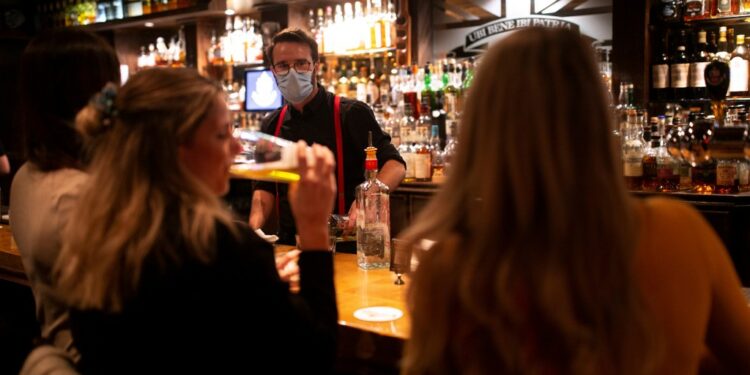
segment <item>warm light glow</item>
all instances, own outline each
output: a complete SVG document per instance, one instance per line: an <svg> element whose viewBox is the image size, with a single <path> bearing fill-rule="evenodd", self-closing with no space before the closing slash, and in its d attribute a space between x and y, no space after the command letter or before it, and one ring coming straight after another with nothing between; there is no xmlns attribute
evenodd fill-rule
<svg viewBox="0 0 750 375"><path fill-rule="evenodd" d="M149 28L154 27L154 23L152 22L146 22L144 25L144 26Z"/></svg>
<svg viewBox="0 0 750 375"><path fill-rule="evenodd" d="M235 11L232 9L228 9L224 11L225 15L230 16L231 16L235 15Z"/></svg>

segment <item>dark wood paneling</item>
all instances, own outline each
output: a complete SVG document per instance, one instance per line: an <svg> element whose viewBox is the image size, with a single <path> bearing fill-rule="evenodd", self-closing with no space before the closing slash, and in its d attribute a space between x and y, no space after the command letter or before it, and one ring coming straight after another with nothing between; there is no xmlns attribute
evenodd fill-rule
<svg viewBox="0 0 750 375"><path fill-rule="evenodd" d="M613 69L613 87L616 91L621 81L629 81L635 84L635 97L638 104L645 105L647 101L648 90L648 63L649 59L648 52L650 50L647 36L649 11L648 0L613 0L613 46L611 54Z"/></svg>

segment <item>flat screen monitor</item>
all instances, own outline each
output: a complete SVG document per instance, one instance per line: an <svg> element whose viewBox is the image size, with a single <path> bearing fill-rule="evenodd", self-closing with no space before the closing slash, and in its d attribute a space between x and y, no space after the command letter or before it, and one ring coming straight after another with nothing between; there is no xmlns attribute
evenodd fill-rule
<svg viewBox="0 0 750 375"><path fill-rule="evenodd" d="M272 111L282 106L282 96L277 86L273 73L269 70L247 70L245 73L245 89L245 111Z"/></svg>

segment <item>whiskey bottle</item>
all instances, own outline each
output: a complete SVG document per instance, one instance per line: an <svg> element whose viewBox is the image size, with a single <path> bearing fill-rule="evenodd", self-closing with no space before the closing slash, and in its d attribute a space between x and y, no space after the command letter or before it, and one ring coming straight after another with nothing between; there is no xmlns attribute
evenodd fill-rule
<svg viewBox="0 0 750 375"><path fill-rule="evenodd" d="M663 144L659 143L656 153L656 191L661 192L673 192L679 190L680 182L679 165L667 151Z"/></svg>
<svg viewBox="0 0 750 375"><path fill-rule="evenodd" d="M685 31L682 30L678 39L676 49L670 64L670 71L671 85L675 99L686 99L689 95L690 91L688 83L689 81L689 72L690 62L687 55L685 39Z"/></svg>
<svg viewBox="0 0 750 375"><path fill-rule="evenodd" d="M739 183L738 166L739 160L735 159L718 159L716 165L716 187L715 192L719 194L734 194L739 192Z"/></svg>
<svg viewBox="0 0 750 375"><path fill-rule="evenodd" d="M430 146L432 154L431 177L431 181L434 183L442 183L445 178L445 165L443 152L440 146L439 127L438 125L432 125L431 131Z"/></svg>
<svg viewBox="0 0 750 375"><path fill-rule="evenodd" d="M717 46L717 50L714 56L714 59L727 63L731 60L731 54L728 48L727 33L727 29L724 25L719 28L719 40Z"/></svg>
<svg viewBox="0 0 750 375"><path fill-rule="evenodd" d="M658 185L657 182L657 152L660 145L660 139L658 135L658 129L652 126L648 135L644 135L644 139L648 142L649 146L643 153L642 164L643 175L642 184L642 190L647 191L656 191Z"/></svg>
<svg viewBox="0 0 750 375"><path fill-rule="evenodd" d="M660 0L657 4L656 13L661 21L665 23L671 23L678 22L682 20L682 0Z"/></svg>
<svg viewBox="0 0 750 375"><path fill-rule="evenodd" d="M697 45L693 55L689 73L689 84L692 98L698 99L706 97L706 87L704 75L705 68L711 60L707 50L706 33L704 30L699 30L698 35Z"/></svg>
<svg viewBox="0 0 750 375"><path fill-rule="evenodd" d="M738 14L739 10L739 0L714 0L714 10L711 14L715 17L723 17Z"/></svg>
<svg viewBox="0 0 750 375"><path fill-rule="evenodd" d="M410 102L404 102L404 115L401 120L400 126L400 144L398 148L399 153L406 163L406 170L404 180L404 182L411 182L415 180L415 167L416 158L411 149L412 135L416 130L416 121L413 116L412 108Z"/></svg>
<svg viewBox="0 0 750 375"><path fill-rule="evenodd" d="M665 33L661 39L660 50L655 53L655 57L651 67L652 75L652 93L655 100L660 101L664 101L670 99L670 97L669 56L667 50L667 36ZM623 92L621 86L621 97Z"/></svg>
<svg viewBox="0 0 750 375"><path fill-rule="evenodd" d="M623 142L622 152L623 166L623 171L626 187L627 189L632 191L641 190L643 181L643 166L642 162L643 156L643 145L641 132L641 128L637 126L635 118L637 112L632 108L628 114L628 119L622 132Z"/></svg>
<svg viewBox="0 0 750 375"><path fill-rule="evenodd" d="M687 21L702 19L706 18L710 16L709 1L707 0L686 0L684 10L684 20Z"/></svg>
<svg viewBox="0 0 750 375"><path fill-rule="evenodd" d="M360 268L366 270L389 268L390 244L389 187L377 179L378 165L376 154L378 149L372 146L372 133L369 137L369 145L365 150L366 155L365 164L365 181L356 188L356 195L358 211L356 222L357 263Z"/></svg>
<svg viewBox="0 0 750 375"><path fill-rule="evenodd" d="M748 62L750 55L745 45L745 37L742 33L737 36L736 47L732 53L729 64L730 68L730 75L729 96L748 96L748 75L750 66Z"/></svg>

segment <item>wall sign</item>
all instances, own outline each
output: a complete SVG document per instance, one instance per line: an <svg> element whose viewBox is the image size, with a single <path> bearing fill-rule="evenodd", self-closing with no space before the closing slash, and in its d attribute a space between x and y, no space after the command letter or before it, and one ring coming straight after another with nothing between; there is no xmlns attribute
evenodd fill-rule
<svg viewBox="0 0 750 375"><path fill-rule="evenodd" d="M563 28L569 30L580 31L579 25L561 18L549 17L535 16L533 17L527 17L503 20L498 22L494 22L479 28L466 35L464 47L464 51L475 51L480 52L486 44L488 39L492 37L506 32L524 28L535 27Z"/></svg>
<svg viewBox="0 0 750 375"><path fill-rule="evenodd" d="M436 7L433 19L436 30L433 34L433 54L437 58L448 55L462 57L480 54L490 44L503 38L511 31L529 27L541 27L564 28L577 31L597 45L611 45L612 31L612 0L463 0L464 8L457 7L456 3L446 0L442 7Z"/></svg>

